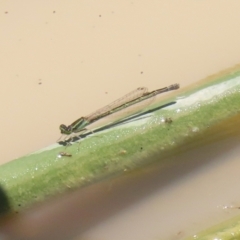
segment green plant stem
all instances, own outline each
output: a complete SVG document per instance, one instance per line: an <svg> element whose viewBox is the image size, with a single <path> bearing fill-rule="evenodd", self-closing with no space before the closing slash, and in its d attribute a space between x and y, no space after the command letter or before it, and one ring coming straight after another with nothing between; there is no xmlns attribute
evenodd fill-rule
<svg viewBox="0 0 240 240"><path fill-rule="evenodd" d="M217 239L226 240L236 240L240 239L240 216L239 216L224 222L208 229L203 231L200 233L196 234L193 236L186 239L187 240L219 240Z"/></svg>
<svg viewBox="0 0 240 240"><path fill-rule="evenodd" d="M212 77L184 90L167 95L164 99L158 101L151 109L156 109L154 111L144 114L134 121L129 122L92 135L82 140L80 144L76 143L66 149L65 147L55 144L32 154L22 157L0 166L0 184L2 191L0 194L1 212L17 212L35 203L43 201L51 196L63 193L69 190L85 186L106 178L112 177L154 162L163 162L169 156L176 155L178 152L190 147L195 147L203 142L194 140L195 138L201 136L209 129L224 121L233 117L238 116L240 107L240 66ZM58 152L67 152L73 156L58 157ZM157 108L167 103L176 101L176 103L164 108Z"/></svg>

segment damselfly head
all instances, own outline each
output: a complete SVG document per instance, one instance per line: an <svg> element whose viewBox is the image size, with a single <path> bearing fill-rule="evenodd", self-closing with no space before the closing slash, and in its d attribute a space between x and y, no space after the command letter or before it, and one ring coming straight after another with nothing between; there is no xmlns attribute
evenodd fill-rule
<svg viewBox="0 0 240 240"><path fill-rule="evenodd" d="M68 135L72 133L72 129L71 126L67 126L63 124L62 123L59 127L60 130L62 134L64 134Z"/></svg>

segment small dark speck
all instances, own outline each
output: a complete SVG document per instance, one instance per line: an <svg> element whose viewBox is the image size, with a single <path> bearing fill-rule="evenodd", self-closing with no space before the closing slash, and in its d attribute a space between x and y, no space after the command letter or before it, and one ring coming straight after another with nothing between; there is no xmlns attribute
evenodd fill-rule
<svg viewBox="0 0 240 240"><path fill-rule="evenodd" d="M21 204L18 204L18 206L21 206Z"/></svg>
<svg viewBox="0 0 240 240"><path fill-rule="evenodd" d="M39 85L43 84L42 83L41 79L39 79L38 82Z"/></svg>
<svg viewBox="0 0 240 240"><path fill-rule="evenodd" d="M15 213L17 213L18 214L17 210Z"/></svg>
<svg viewBox="0 0 240 240"><path fill-rule="evenodd" d="M53 11L53 13L56 13L56 11Z"/></svg>
<svg viewBox="0 0 240 240"><path fill-rule="evenodd" d="M141 74L143 74L143 71L141 71Z"/></svg>
<svg viewBox="0 0 240 240"><path fill-rule="evenodd" d="M101 15L98 16L101 17Z"/></svg>
<svg viewBox="0 0 240 240"><path fill-rule="evenodd" d="M143 150L143 147L140 147L140 150Z"/></svg>
<svg viewBox="0 0 240 240"><path fill-rule="evenodd" d="M172 118L166 118L164 119L165 123L171 124L173 122Z"/></svg>
<svg viewBox="0 0 240 240"><path fill-rule="evenodd" d="M5 11L5 14L8 14L8 11Z"/></svg>
<svg viewBox="0 0 240 240"><path fill-rule="evenodd" d="M105 92L105 94L108 94L108 92Z"/></svg>
<svg viewBox="0 0 240 240"><path fill-rule="evenodd" d="M183 231L179 231L177 234L177 236L183 236L184 232L183 234Z"/></svg>

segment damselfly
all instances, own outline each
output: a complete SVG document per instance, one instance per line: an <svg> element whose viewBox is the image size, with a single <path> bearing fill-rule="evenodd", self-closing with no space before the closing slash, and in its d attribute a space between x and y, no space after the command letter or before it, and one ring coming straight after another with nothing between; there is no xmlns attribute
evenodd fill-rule
<svg viewBox="0 0 240 240"><path fill-rule="evenodd" d="M155 90L151 92L148 92L148 89L144 87L140 87L135 90L116 100L110 104L98 110L87 116L83 117L81 117L68 126L61 124L59 128L60 128L61 133L66 135L77 134L80 139L80 135L87 131L88 131L87 126L105 117L136 104L145 100L148 99L152 98L159 94L173 90L175 90L179 88L179 84L172 84L170 86Z"/></svg>

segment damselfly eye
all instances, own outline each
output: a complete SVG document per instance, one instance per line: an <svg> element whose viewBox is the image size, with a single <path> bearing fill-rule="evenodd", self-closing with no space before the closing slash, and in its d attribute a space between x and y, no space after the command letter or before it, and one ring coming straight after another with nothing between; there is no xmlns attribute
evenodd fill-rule
<svg viewBox="0 0 240 240"><path fill-rule="evenodd" d="M67 126L63 124L61 124L59 128L61 129L59 130L63 129L67 129Z"/></svg>
<svg viewBox="0 0 240 240"><path fill-rule="evenodd" d="M67 126L63 124L61 124L59 128L62 134L70 134L71 132L71 128L70 128Z"/></svg>

